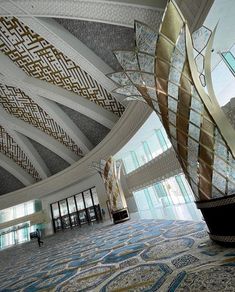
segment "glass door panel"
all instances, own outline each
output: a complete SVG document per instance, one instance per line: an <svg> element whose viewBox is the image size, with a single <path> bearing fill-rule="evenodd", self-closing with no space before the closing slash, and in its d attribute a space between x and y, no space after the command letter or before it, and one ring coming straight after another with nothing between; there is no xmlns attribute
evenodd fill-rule
<svg viewBox="0 0 235 292"><path fill-rule="evenodd" d="M82 210L85 209L84 203L82 195L82 193L79 194L75 196L78 210Z"/></svg>
<svg viewBox="0 0 235 292"><path fill-rule="evenodd" d="M62 228L61 218L58 218L54 220L55 228L57 230L61 230Z"/></svg>
<svg viewBox="0 0 235 292"><path fill-rule="evenodd" d="M53 218L55 219L59 217L60 217L58 203L53 203L52 206L52 210Z"/></svg>
<svg viewBox="0 0 235 292"><path fill-rule="evenodd" d="M85 210L81 210L78 212L79 216L80 224L84 224L88 222L86 212Z"/></svg>
<svg viewBox="0 0 235 292"><path fill-rule="evenodd" d="M96 189L95 187L91 189L94 203L94 205L98 205L99 203L99 201Z"/></svg>
<svg viewBox="0 0 235 292"><path fill-rule="evenodd" d="M15 236L17 243L21 243L29 240L28 231L28 229L29 228L25 227L20 229L16 231L15 232Z"/></svg>
<svg viewBox="0 0 235 292"><path fill-rule="evenodd" d="M61 217L62 216L69 214L68 213L67 203L66 200L63 200L59 202L60 206Z"/></svg>
<svg viewBox="0 0 235 292"><path fill-rule="evenodd" d="M93 207L89 207L87 210L89 215L90 221L95 221L96 219L95 208Z"/></svg>
<svg viewBox="0 0 235 292"><path fill-rule="evenodd" d="M88 208L94 205L93 204L92 202L90 190L88 190L83 193L84 197L85 203L86 208Z"/></svg>
<svg viewBox="0 0 235 292"><path fill-rule="evenodd" d="M69 215L68 215L61 217L62 223L62 228L65 229L70 228L71 227L70 222L70 220Z"/></svg>
<svg viewBox="0 0 235 292"><path fill-rule="evenodd" d="M77 211L74 197L71 197L67 199L68 203L69 211L70 214L76 212Z"/></svg>
<svg viewBox="0 0 235 292"><path fill-rule="evenodd" d="M71 215L70 213L71 223L72 226L76 226L80 225L79 217L78 216L77 212L76 212L72 214Z"/></svg>

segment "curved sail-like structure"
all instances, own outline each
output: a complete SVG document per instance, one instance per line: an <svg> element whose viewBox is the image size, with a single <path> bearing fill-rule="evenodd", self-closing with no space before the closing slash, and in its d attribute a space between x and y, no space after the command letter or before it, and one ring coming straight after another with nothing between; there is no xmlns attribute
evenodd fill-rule
<svg viewBox="0 0 235 292"><path fill-rule="evenodd" d="M235 208L235 198L232 194L235 190L235 131L227 120L215 97L211 83L209 61L213 34L205 28L200 30L191 36L187 23L183 16L174 2L170 0L165 11L160 29L158 33L146 25L139 22L135 22L136 42L136 51L116 51L115 54L124 71L111 74L108 76L119 85L115 92L127 95L127 100L138 100L146 102L158 115L162 122L176 152L185 175L194 193L197 205L201 210L210 230L212 238L220 242L235 242L235 232L234 227L218 229L223 220L227 226L233 219L233 212L229 215L228 209ZM194 59L194 51L197 51L197 55ZM221 211L217 211L220 205Z"/></svg>

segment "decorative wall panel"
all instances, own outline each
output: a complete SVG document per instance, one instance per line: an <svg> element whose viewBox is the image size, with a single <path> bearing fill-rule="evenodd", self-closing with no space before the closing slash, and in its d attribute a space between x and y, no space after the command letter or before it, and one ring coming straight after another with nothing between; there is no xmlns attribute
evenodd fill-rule
<svg viewBox="0 0 235 292"><path fill-rule="evenodd" d="M110 94L88 74L84 71L72 61L41 37L35 33L29 28L15 18L11 17L1 17L0 22L1 38L3 43L0 46L1 51L7 55L21 68L29 75L52 83L74 92L94 102L119 116L122 114L125 108Z"/></svg>
<svg viewBox="0 0 235 292"><path fill-rule="evenodd" d="M7 156L12 159L20 166L31 175L35 178L36 181L42 180L41 179L38 173L23 151L20 148L17 144L13 139L6 131L1 125L0 128L0 152L1 152Z"/></svg>
<svg viewBox="0 0 235 292"><path fill-rule="evenodd" d="M51 136L70 149L78 155L82 155L82 151L74 142L55 121L49 117L49 115L43 110L31 99L21 90L17 88L4 85L0 84L0 102L7 112L15 116L16 117L21 119L38 128L47 134Z"/></svg>

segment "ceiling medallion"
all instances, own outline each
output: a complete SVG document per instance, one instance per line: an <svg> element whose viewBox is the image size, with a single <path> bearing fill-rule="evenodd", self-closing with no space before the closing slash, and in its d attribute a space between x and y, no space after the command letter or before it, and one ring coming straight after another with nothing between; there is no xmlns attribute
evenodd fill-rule
<svg viewBox="0 0 235 292"><path fill-rule="evenodd" d="M216 235L217 242L235 242L235 227L230 225L226 232L224 226L233 221L233 213L235 209L235 199L234 195L235 187L235 133L218 103L215 96L211 80L210 57L215 32L203 27L198 30L191 35L187 23L179 9L173 1L169 1L163 16L163 19L158 32L144 24L137 21L135 23L136 47L135 51L118 51L114 52L124 71L110 74L107 76L119 85L114 92L126 95L126 100L135 100L147 103L158 115L169 137L185 175L194 193L197 205L201 210L210 230L211 236ZM224 221L223 229L219 230L220 221ZM232 210L230 214L228 208ZM221 211L221 216L217 213Z"/></svg>

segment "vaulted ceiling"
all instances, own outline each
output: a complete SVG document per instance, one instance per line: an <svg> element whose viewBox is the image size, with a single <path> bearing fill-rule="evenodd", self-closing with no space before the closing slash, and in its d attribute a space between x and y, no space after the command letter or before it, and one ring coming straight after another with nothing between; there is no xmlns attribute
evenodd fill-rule
<svg viewBox="0 0 235 292"><path fill-rule="evenodd" d="M114 83L106 77L106 74L121 70L112 52L117 49L133 50L134 45L133 19L137 19L158 28L164 10L165 0L159 0L149 6L131 5L108 3L77 1L62 1L57 0L37 1L20 0L10 1L3 0L0 4L0 194L10 192L44 179L64 169L82 158L98 144L105 137L125 111L125 103L122 96L112 92L115 87ZM196 27L195 16L201 11L203 1L199 1L193 7L195 14L187 13ZM184 1L179 1L184 9L188 10Z"/></svg>

